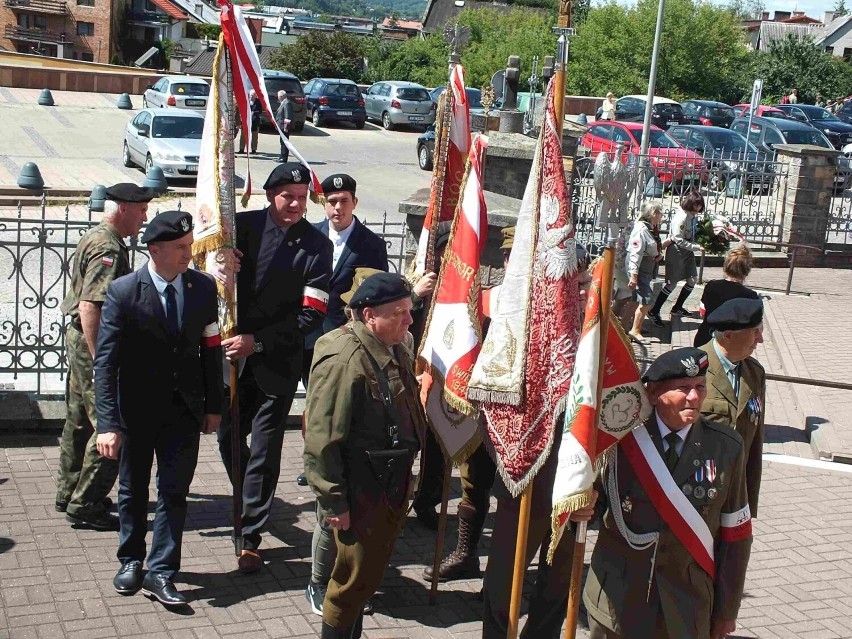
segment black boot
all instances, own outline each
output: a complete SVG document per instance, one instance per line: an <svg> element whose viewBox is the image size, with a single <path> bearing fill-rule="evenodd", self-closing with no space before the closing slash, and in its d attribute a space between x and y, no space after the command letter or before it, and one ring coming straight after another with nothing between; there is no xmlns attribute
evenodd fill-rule
<svg viewBox="0 0 852 639"><path fill-rule="evenodd" d="M694 288L694 286L684 285L674 305L671 310L671 315L677 315L689 317L693 314L682 307Z"/></svg>
<svg viewBox="0 0 852 639"><path fill-rule="evenodd" d="M361 637L362 631L363 614L361 614L356 622L349 626L341 629L336 628L323 621L321 628L321 639L357 639Z"/></svg>
<svg viewBox="0 0 852 639"><path fill-rule="evenodd" d="M476 551L484 522L484 517L479 517L474 509L463 504L459 508L459 518L458 541L456 549L443 560L439 567L439 581L442 582L461 579L480 578L481 574L478 555ZM423 578L431 583L433 572L432 565L424 569Z"/></svg>

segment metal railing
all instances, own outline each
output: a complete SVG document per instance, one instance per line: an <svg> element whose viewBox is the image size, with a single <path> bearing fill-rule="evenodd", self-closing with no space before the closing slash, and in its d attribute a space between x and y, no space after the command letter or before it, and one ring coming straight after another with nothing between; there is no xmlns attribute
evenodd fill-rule
<svg viewBox="0 0 852 639"><path fill-rule="evenodd" d="M5 216L0 212L0 376L13 378L16 390L28 390L41 394L45 387L45 375L54 375L63 380L67 370L64 336L67 322L59 307L68 291L76 247L83 234L99 223L89 209L83 216L66 204L60 216L51 217L43 196L41 204L29 210L19 204L15 215ZM406 223L390 221L385 213L381 217L364 220L366 226L386 240L390 270L402 273L413 250ZM147 260L147 248L138 242L138 238L131 238L128 244L131 268L136 269Z"/></svg>
<svg viewBox="0 0 852 639"><path fill-rule="evenodd" d="M130 11L125 14L125 19L129 21L136 22L163 24L169 24L171 21L171 17L163 13L144 11Z"/></svg>
<svg viewBox="0 0 852 639"><path fill-rule="evenodd" d="M6 38L37 42L44 42L61 44L73 42L74 38L72 34L56 32L47 29L27 28L12 24L7 24L5 27L5 34Z"/></svg>
<svg viewBox="0 0 852 639"><path fill-rule="evenodd" d="M5 6L13 10L17 9L40 13L45 13L63 15L68 13L68 6L66 2L55 0L4 0Z"/></svg>
<svg viewBox="0 0 852 639"><path fill-rule="evenodd" d="M835 182L836 186L835 191L831 200L826 231L826 243L838 245L852 245L852 190L848 187L852 186L852 175L848 162L843 162L843 157L837 166Z"/></svg>

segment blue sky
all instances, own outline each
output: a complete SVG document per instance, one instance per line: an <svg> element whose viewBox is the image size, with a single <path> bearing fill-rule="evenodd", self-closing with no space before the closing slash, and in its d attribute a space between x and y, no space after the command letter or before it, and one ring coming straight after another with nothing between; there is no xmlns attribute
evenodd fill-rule
<svg viewBox="0 0 852 639"><path fill-rule="evenodd" d="M809 16L822 21L825 12L833 9L835 4L835 0L763 0L766 6L766 10L770 12L770 17L775 10L788 11L803 11ZM636 0L616 0L621 4L634 5ZM711 3L723 5L728 4L728 0L709 0ZM592 0L593 5L603 4L609 0ZM847 7L852 11L852 1L846 0Z"/></svg>

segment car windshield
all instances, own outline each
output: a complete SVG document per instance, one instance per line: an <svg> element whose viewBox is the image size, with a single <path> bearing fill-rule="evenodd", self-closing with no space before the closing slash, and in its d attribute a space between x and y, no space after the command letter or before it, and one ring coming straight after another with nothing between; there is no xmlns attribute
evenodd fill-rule
<svg viewBox="0 0 852 639"><path fill-rule="evenodd" d="M469 108L482 108L481 95L481 91L478 89L467 88L466 93L469 103Z"/></svg>
<svg viewBox="0 0 852 639"><path fill-rule="evenodd" d="M412 101L430 101L431 98L428 92L423 88L418 88L406 87L406 88L397 88L397 95L398 99Z"/></svg>
<svg viewBox="0 0 852 639"><path fill-rule="evenodd" d="M661 104L655 104L653 108L655 112L661 115L665 116L669 116L682 115L682 109L681 105L672 103L663 103Z"/></svg>
<svg viewBox="0 0 852 639"><path fill-rule="evenodd" d="M358 88L355 84L329 84L326 90L326 95L335 96L341 96L358 97L360 96L360 92Z"/></svg>
<svg viewBox="0 0 852 639"><path fill-rule="evenodd" d="M822 133L815 130L788 130L783 132L787 144L796 144L813 145L823 147L832 148Z"/></svg>
<svg viewBox="0 0 852 639"><path fill-rule="evenodd" d="M210 89L207 84L193 83L179 83L175 84L172 84L170 88L171 94L175 95L198 96L208 96Z"/></svg>
<svg viewBox="0 0 852 639"><path fill-rule="evenodd" d="M272 98L277 95L279 90L283 90L290 95L294 94L301 95L302 92L301 85L296 79L286 78L271 78L267 77L264 81L268 95Z"/></svg>
<svg viewBox="0 0 852 639"><path fill-rule="evenodd" d="M650 148L678 148L681 146L664 131L651 129L650 134ZM641 128L630 131L640 145L642 144L642 139L643 137Z"/></svg>
<svg viewBox="0 0 852 639"><path fill-rule="evenodd" d="M152 126L152 138L179 139L201 139L204 122L204 118L186 117L177 117L159 116L154 118Z"/></svg>
<svg viewBox="0 0 852 639"><path fill-rule="evenodd" d="M740 135L735 133L728 133L704 131L704 135L706 139L712 146L717 151L735 152L744 151L747 147L749 152L757 153L756 147L750 143L747 143L745 139Z"/></svg>
<svg viewBox="0 0 852 639"><path fill-rule="evenodd" d="M824 109L820 108L812 108L804 111L810 119L810 120L815 121L838 121L839 119L828 111Z"/></svg>

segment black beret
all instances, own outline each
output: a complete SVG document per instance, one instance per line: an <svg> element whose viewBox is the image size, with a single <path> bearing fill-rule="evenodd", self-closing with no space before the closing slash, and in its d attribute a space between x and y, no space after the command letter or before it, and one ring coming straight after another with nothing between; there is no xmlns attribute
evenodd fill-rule
<svg viewBox="0 0 852 639"><path fill-rule="evenodd" d="M759 299L735 298L725 302L707 316L706 321L711 328L718 331L747 329L755 327L763 322L763 302Z"/></svg>
<svg viewBox="0 0 852 639"><path fill-rule="evenodd" d="M411 296L411 285L400 274L382 272L370 276L361 283L349 302L350 308L362 308L379 306Z"/></svg>
<svg viewBox="0 0 852 639"><path fill-rule="evenodd" d="M166 211L157 215L149 222L143 235L141 241L146 244L159 241L169 241L179 239L192 232L193 228L192 218L189 213L180 211Z"/></svg>
<svg viewBox="0 0 852 639"><path fill-rule="evenodd" d="M321 186L323 193L327 195L331 193L343 191L349 191L354 195L356 191L356 181L350 176L346 174L333 174L322 181Z"/></svg>
<svg viewBox="0 0 852 639"><path fill-rule="evenodd" d="M652 363L642 378L642 382L658 382L673 379L697 377L706 375L708 364L707 354L701 349L690 347L671 350L662 354Z"/></svg>
<svg viewBox="0 0 852 639"><path fill-rule="evenodd" d="M277 165L270 174L263 187L265 191L279 186L291 184L301 184L310 185L311 181L310 171L305 166L300 163L294 162L288 162Z"/></svg>
<svg viewBox="0 0 852 639"><path fill-rule="evenodd" d="M107 199L115 201L136 203L147 202L151 201L155 195L152 189L145 187L141 187L133 183L117 183L107 188L106 193Z"/></svg>

